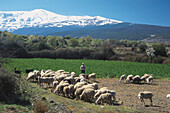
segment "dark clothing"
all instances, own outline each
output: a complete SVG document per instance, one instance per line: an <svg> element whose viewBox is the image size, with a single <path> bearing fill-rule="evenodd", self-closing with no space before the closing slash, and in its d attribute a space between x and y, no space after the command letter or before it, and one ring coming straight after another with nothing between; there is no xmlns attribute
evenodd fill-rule
<svg viewBox="0 0 170 113"><path fill-rule="evenodd" d="M80 70L82 71L80 72L85 74L85 70Z"/></svg>
<svg viewBox="0 0 170 113"><path fill-rule="evenodd" d="M81 73L84 73L85 75L85 69L86 69L85 65L81 65L80 67Z"/></svg>

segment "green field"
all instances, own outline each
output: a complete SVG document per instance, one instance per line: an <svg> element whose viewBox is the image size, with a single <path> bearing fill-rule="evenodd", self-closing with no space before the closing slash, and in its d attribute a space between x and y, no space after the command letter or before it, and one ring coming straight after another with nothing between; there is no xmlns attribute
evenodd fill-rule
<svg viewBox="0 0 170 113"><path fill-rule="evenodd" d="M34 69L42 71L40 70L44 69L51 69L55 71L60 69L64 69L66 71L70 72L74 71L77 75L80 74L80 66L82 62L84 62L86 67L86 74L95 73L97 73L97 77L119 77L123 74L127 74L126 75L130 74L137 75L137 74L141 76L146 73L153 74L155 75L155 78L159 78L164 79L164 78L169 79L170 77L170 64L161 64L141 63L133 62L117 61L91 60L87 60L83 59L79 60L68 59L44 59L40 58L26 59L17 59L13 58L11 59L7 59L8 61L8 63L4 64L5 68L12 71L14 68L15 67L23 72L25 72L25 69Z"/></svg>

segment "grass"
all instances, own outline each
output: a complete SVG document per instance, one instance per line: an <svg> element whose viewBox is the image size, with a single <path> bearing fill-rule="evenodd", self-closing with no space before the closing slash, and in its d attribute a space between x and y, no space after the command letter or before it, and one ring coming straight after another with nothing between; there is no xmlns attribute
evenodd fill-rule
<svg viewBox="0 0 170 113"><path fill-rule="evenodd" d="M44 69L51 69L55 71L56 70L63 69L66 71L70 72L74 71L77 75L80 74L80 66L82 62L84 62L86 67L86 74L89 74L94 72L97 73L97 77L119 77L123 74L129 75L128 74L138 75L142 76L142 75L147 73L156 75L155 76L155 78L167 79L170 78L170 64L156 64L146 63L130 62L120 61L94 60L87 60L83 59L79 60L67 59L47 59L43 58L23 59L18 59L12 58L14 59L8 59L9 61L8 63L4 65L6 69L13 71L14 67L15 67L23 72L25 72L25 69L34 69L42 71L40 70Z"/></svg>
<svg viewBox="0 0 170 113"><path fill-rule="evenodd" d="M110 113L108 112L113 113L144 113L148 111L140 111L133 108L120 106L118 107L119 106L114 106L104 105L104 107L104 108L100 107L103 106L103 105L96 105L93 103L84 102L80 100L75 100L71 99L56 95L50 92L50 89L46 90L41 88L38 88L40 87L36 85L38 84L32 83L31 84L32 86L37 88L33 91L37 96L41 95L41 97L43 97L47 98L47 100L50 98L54 100L58 105L62 105L64 104L66 108L77 113L85 113L89 112L106 113Z"/></svg>
<svg viewBox="0 0 170 113"><path fill-rule="evenodd" d="M8 112L15 113L29 113L27 112L32 113L33 113L33 112L30 107L26 106L24 106L13 104L8 105L10 104L2 104L1 102L0 107L0 113L10 113Z"/></svg>

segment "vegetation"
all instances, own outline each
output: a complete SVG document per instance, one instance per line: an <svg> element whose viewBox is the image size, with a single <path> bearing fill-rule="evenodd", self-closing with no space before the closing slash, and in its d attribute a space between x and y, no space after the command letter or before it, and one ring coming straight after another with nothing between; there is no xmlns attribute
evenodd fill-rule
<svg viewBox="0 0 170 113"><path fill-rule="evenodd" d="M26 69L33 69L37 70L48 69L56 70L63 69L66 71L70 72L74 71L77 75L80 73L80 66L82 62L84 62L87 68L86 69L87 74L93 73L93 72L97 73L97 77L119 77L123 74L129 75L128 74L138 75L142 75L147 73L154 74L155 76L155 78L166 78L170 77L170 71L169 73L170 67L170 65L168 64L153 64L147 63L127 62L118 61L96 60L80 60L52 59L32 58L34 59L19 59L13 58L15 59L9 59L9 61L8 63L4 65L8 70L13 70L15 66L16 67L23 72L25 72Z"/></svg>
<svg viewBox="0 0 170 113"><path fill-rule="evenodd" d="M34 35L36 36L30 35L16 35L9 32L3 31L4 32L0 32L0 53L1 51L0 57L11 58L11 57L18 58L50 58L57 59L55 58L74 59L88 59L109 60L134 61L139 62L160 63L167 63L164 61L168 61L169 57L170 50L166 48L170 47L170 44L164 44L156 43L150 44L153 46L155 57L151 59L151 58L147 56L146 51L147 47L146 44L140 41L117 40L111 39L104 40L102 39L94 39L88 36L86 37L76 38L78 37L72 38L69 36L62 37L60 36L42 36Z"/></svg>

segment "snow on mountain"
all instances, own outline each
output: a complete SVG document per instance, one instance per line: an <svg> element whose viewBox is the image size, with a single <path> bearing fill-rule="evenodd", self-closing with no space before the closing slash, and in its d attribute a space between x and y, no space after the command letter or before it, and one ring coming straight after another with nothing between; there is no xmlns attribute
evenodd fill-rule
<svg viewBox="0 0 170 113"><path fill-rule="evenodd" d="M78 26L82 26L93 25L98 26L108 24L115 24L122 23L122 21L115 20L102 17L98 16L93 17L89 16L65 16L57 14L41 9L34 9L36 10L28 11L0 11L0 30L6 30L11 32L20 28L39 27L39 28L44 27L46 28L51 27L59 27L75 25Z"/></svg>

